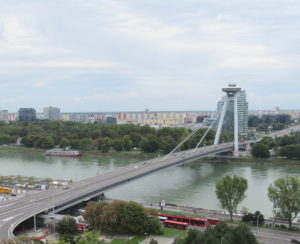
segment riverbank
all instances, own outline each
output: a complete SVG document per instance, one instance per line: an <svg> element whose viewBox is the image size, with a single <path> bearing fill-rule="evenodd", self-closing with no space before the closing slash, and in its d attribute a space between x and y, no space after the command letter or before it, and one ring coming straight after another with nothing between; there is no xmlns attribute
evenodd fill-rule
<svg viewBox="0 0 300 244"><path fill-rule="evenodd" d="M254 164L273 165L300 165L300 160L289 160L289 159L273 157L269 158L260 158L260 159L252 157L241 157L237 158L233 157L208 157L210 158L206 158L200 159L200 162L211 163L245 163Z"/></svg>
<svg viewBox="0 0 300 244"><path fill-rule="evenodd" d="M80 151L83 155L84 156L92 156L111 157L109 156L116 157L139 158L142 159L150 159L155 157L159 154L155 153L145 153L139 150L124 151L120 152L112 150L106 153L96 150L90 151L80 150ZM9 152L31 153L34 154L43 154L46 150L47 149L36 148L32 148L21 146L0 146L0 151Z"/></svg>
<svg viewBox="0 0 300 244"><path fill-rule="evenodd" d="M274 157L268 158L260 158L260 159L252 157L246 157L242 156L238 158L232 157L228 157L212 157L204 158L199 160L200 162L211 163L247 163L251 164L278 165L300 165L300 160L291 160L283 158ZM157 157L160 154L156 153L145 153L140 150L122 151L121 152L112 150L106 153L96 150L91 151L87 151L81 150L83 156L92 156L109 157L136 158L140 159L145 160ZM38 154L43 154L45 151L45 149L35 148L31 148L20 146L0 146L0 151L11 152L31 153Z"/></svg>

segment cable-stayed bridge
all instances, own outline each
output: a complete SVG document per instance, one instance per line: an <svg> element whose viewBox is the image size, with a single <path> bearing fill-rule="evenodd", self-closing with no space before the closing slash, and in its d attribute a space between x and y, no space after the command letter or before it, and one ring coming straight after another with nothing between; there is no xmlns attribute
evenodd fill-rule
<svg viewBox="0 0 300 244"><path fill-rule="evenodd" d="M105 192L121 185L132 181L166 168L212 155L228 151L233 149L233 143L223 143L225 144L212 145L198 148L195 150L188 150L175 153L166 157L159 157L131 165L102 175L96 176L71 184L68 189L61 188L48 190L31 195L26 196L17 200L1 202L0 207L0 239L5 240L13 238L13 231L15 227L25 220L38 214L47 211L53 211L54 208L56 213L57 212L65 209L100 195Z"/></svg>

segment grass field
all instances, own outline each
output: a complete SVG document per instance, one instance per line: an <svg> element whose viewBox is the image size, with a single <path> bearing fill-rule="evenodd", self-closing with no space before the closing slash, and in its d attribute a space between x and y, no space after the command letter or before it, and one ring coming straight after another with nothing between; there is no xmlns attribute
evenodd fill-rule
<svg viewBox="0 0 300 244"><path fill-rule="evenodd" d="M187 235L187 231L175 229L167 228L162 228L163 232L163 234L159 236L162 237L175 237L173 238L179 237L182 239ZM146 237L144 236L137 236L130 240L114 240L110 243L113 244L136 244L146 239ZM101 242L99 243L104 244L104 242ZM155 240L155 237L154 238Z"/></svg>

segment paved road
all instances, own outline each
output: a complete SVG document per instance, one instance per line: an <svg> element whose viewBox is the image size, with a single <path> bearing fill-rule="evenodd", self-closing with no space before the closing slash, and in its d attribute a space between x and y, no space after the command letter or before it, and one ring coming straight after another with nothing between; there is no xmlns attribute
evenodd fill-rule
<svg viewBox="0 0 300 244"><path fill-rule="evenodd" d="M157 158L149 160L116 170L112 172L97 176L72 184L69 188L65 190L61 188L52 190L48 190L32 195L26 196L21 199L5 201L0 203L0 240L6 240L14 238L13 231L16 226L25 220L37 214L53 208L54 205L57 210L62 210L78 203L84 200L89 200L89 199L116 187L149 174L153 173L162 169L212 155L229 150L233 148L233 143L223 143L225 144L214 145L198 148L196 151L188 150L173 154L168 157ZM300 129L300 125L296 127L287 129L282 132L273 133L271 136L281 136L289 133L293 130Z"/></svg>
<svg viewBox="0 0 300 244"><path fill-rule="evenodd" d="M290 127L279 131L268 134L265 135L265 136L274 138L279 137L280 137L291 134L293 131L297 131L300 130L300 125L295 126L291 127Z"/></svg>
<svg viewBox="0 0 300 244"><path fill-rule="evenodd" d="M252 227L251 229L257 238L260 243L269 244L286 244L291 243L291 239L295 239L300 240L300 233L295 233L280 231L274 229L258 228ZM182 206L171 206L167 205L163 208L166 210L169 210L177 212L184 212L190 214L196 214L205 217L214 217L223 220L227 219L228 220L230 218L228 214L225 214L220 211L211 210ZM142 204L146 207L148 207L160 209L160 208L157 203L149 205L150 204ZM234 219L237 220L241 220L241 216L234 215Z"/></svg>
<svg viewBox="0 0 300 244"><path fill-rule="evenodd" d="M16 226L25 220L31 217L35 214L47 211L55 206L57 210L62 210L81 202L84 200L88 200L93 197L97 196L106 191L144 176L168 167L180 164L228 150L233 148L233 143L223 143L225 144L213 145L199 148L195 151L189 150L173 154L167 157L160 157L131 165L108 173L77 182L69 186L69 189L65 189L61 188L52 190L48 190L21 198L17 200L11 200L0 203L0 240L7 240L13 238L13 231Z"/></svg>

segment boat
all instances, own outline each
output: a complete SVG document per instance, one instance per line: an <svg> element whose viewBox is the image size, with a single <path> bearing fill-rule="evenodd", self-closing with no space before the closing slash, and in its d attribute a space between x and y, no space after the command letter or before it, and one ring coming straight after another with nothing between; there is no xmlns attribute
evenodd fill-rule
<svg viewBox="0 0 300 244"><path fill-rule="evenodd" d="M46 156L52 156L69 157L79 157L83 155L79 152L80 151L65 149L50 149L52 150L48 150L43 154Z"/></svg>

